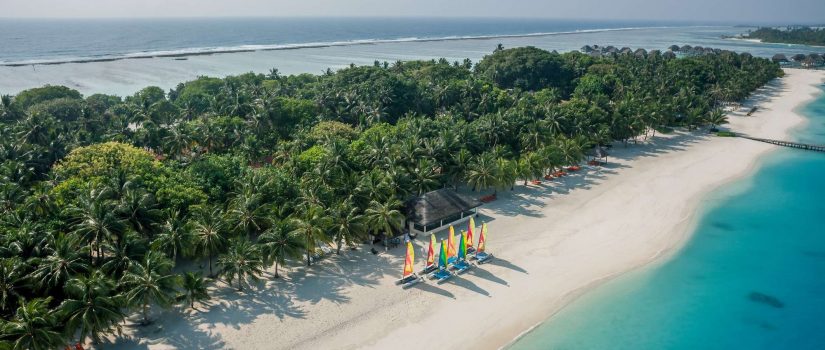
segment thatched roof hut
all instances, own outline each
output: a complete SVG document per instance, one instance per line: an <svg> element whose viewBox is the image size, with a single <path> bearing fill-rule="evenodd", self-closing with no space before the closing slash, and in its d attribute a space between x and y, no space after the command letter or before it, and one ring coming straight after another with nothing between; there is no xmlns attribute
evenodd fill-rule
<svg viewBox="0 0 825 350"><path fill-rule="evenodd" d="M594 58L598 58L602 57L602 52L599 50L594 50L589 53L590 56Z"/></svg>
<svg viewBox="0 0 825 350"><path fill-rule="evenodd" d="M823 60L822 56L819 55L814 53L812 53L808 55L808 58L814 61L815 62L822 62Z"/></svg>
<svg viewBox="0 0 825 350"><path fill-rule="evenodd" d="M806 55L802 54L796 54L792 56L791 55L791 60L795 61L800 62L806 58Z"/></svg>
<svg viewBox="0 0 825 350"><path fill-rule="evenodd" d="M592 47L589 45L585 45L579 50L584 53L589 53L593 51L593 47Z"/></svg>
<svg viewBox="0 0 825 350"><path fill-rule="evenodd" d="M692 49L693 48L689 45L684 45L678 50L681 51L686 52L690 52Z"/></svg>
<svg viewBox="0 0 825 350"><path fill-rule="evenodd" d="M750 58L754 57L748 52L742 52L740 55L740 57L745 58Z"/></svg>
<svg viewBox="0 0 825 350"><path fill-rule="evenodd" d="M635 50L634 55L635 56L638 58L644 58L647 56L647 52L645 49L641 48Z"/></svg>
<svg viewBox="0 0 825 350"><path fill-rule="evenodd" d="M662 52L661 51L657 49L653 49L648 52L648 57L654 57L661 56Z"/></svg>
<svg viewBox="0 0 825 350"><path fill-rule="evenodd" d="M673 52L669 50L662 54L662 57L668 59L676 58L676 54Z"/></svg>
<svg viewBox="0 0 825 350"><path fill-rule="evenodd" d="M633 52L631 48L627 47L623 47L620 51L621 54L631 54Z"/></svg>
<svg viewBox="0 0 825 350"><path fill-rule="evenodd" d="M480 201L474 198L460 194L451 189L439 189L411 199L406 202L406 214L408 223L414 224L416 229L420 231L427 231L426 227L437 225L438 227L443 226L471 215L470 211L482 205Z"/></svg>
<svg viewBox="0 0 825 350"><path fill-rule="evenodd" d="M617 53L618 51L619 50L615 47L611 45L612 46L607 46L604 50L605 52L612 53Z"/></svg>
<svg viewBox="0 0 825 350"><path fill-rule="evenodd" d="M702 53L704 50L705 49L701 46L695 46L693 49L694 52L698 53Z"/></svg>
<svg viewBox="0 0 825 350"><path fill-rule="evenodd" d="M677 45L672 45L667 48L671 51L679 51L680 49L681 48Z"/></svg>
<svg viewBox="0 0 825 350"><path fill-rule="evenodd" d="M783 54L780 53L776 54L772 57L772 61L776 63L784 62L788 62L788 60L786 56Z"/></svg>

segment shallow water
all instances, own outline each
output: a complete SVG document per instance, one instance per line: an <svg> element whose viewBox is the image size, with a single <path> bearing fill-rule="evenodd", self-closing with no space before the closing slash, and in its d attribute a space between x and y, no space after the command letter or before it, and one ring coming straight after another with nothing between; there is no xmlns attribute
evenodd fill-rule
<svg viewBox="0 0 825 350"><path fill-rule="evenodd" d="M662 50L673 44L710 46L767 57L779 52L787 54L820 52L824 49L800 45L766 44L724 39L720 36L744 33L748 28L726 26L704 27L685 27L683 23L594 21L460 19L256 19L232 20L209 19L205 20L137 20L124 23L109 21L40 21L0 20L0 40L4 45L0 53L0 94L15 94L21 90L48 84L69 86L85 94L100 93L130 95L149 84L167 89L202 75L221 77L249 72L267 73L273 67L286 74L319 73L328 68L337 69L353 63L359 65L372 64L375 60L386 61L446 58L451 61L470 59L476 62L489 53L500 43L509 48L529 45L561 52L576 50L587 44ZM176 53L201 53L250 49L254 51L175 57L133 58ZM28 62L60 62L90 59L117 59L107 61L45 65L7 66ZM513 36L538 33L547 35Z"/></svg>
<svg viewBox="0 0 825 350"><path fill-rule="evenodd" d="M590 292L515 343L513 349L825 349L825 194L825 154L805 151L782 149L765 157L760 167L753 175L725 187L708 197L695 233L683 249L667 261L632 272ZM825 95L801 109L811 122L795 132L794 139L825 145Z"/></svg>

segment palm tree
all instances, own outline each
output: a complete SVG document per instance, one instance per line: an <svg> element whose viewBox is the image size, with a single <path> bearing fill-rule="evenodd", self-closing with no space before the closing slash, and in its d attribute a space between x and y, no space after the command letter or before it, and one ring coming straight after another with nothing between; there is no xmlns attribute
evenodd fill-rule
<svg viewBox="0 0 825 350"><path fill-rule="evenodd" d="M176 260L179 255L188 253L189 245L192 241L191 232L187 229L184 215L178 211L171 209L167 211L167 218L160 228L160 232L151 244L152 249L158 251L163 251L169 255L173 262L178 260Z"/></svg>
<svg viewBox="0 0 825 350"><path fill-rule="evenodd" d="M258 281L258 275L262 274L263 263L260 250L245 237L230 240L228 251L218 258L218 263L222 269L221 273L231 286L232 282L237 279L238 285L238 290L242 292L244 284L249 280Z"/></svg>
<svg viewBox="0 0 825 350"><path fill-rule="evenodd" d="M499 179L496 173L496 164L490 153L485 153L475 158L475 161L470 164L466 173L467 182L474 190L483 190L492 187L496 187Z"/></svg>
<svg viewBox="0 0 825 350"><path fill-rule="evenodd" d="M211 210L201 210L198 214L196 219L190 224L194 241L194 249L196 253L207 257L209 268L209 277L214 276L212 265L213 258L223 247L225 243L224 233L226 226L223 220L224 216L220 208L215 208Z"/></svg>
<svg viewBox="0 0 825 350"><path fill-rule="evenodd" d="M157 222L160 221L161 214L157 207L154 196L142 190L133 188L132 182L128 181L124 186L125 189L116 210L120 217L126 221L132 228L135 231L145 236L149 235Z"/></svg>
<svg viewBox="0 0 825 350"><path fill-rule="evenodd" d="M143 324L149 324L148 312L151 304L167 307L172 304L178 282L178 276L170 272L174 263L159 252L150 251L140 263L133 264L121 279L120 283L125 291L124 296L128 304L140 307L143 315Z"/></svg>
<svg viewBox="0 0 825 350"><path fill-rule="evenodd" d="M415 167L409 171L411 184L414 188L418 196L433 189L438 186L438 175L436 172L436 165L427 159L419 159Z"/></svg>
<svg viewBox="0 0 825 350"><path fill-rule="evenodd" d="M399 230L403 226L404 216L399 209L402 204L397 198L391 198L383 203L374 200L370 202L368 207L365 212L365 216L368 224L376 235L383 231L384 235L385 248L386 250L386 238L390 236L395 230Z"/></svg>
<svg viewBox="0 0 825 350"><path fill-rule="evenodd" d="M336 247L336 254L340 254L341 249L343 244L351 244L363 236L365 232L365 228L363 224L364 220L364 216L359 213L359 209L353 205L348 198L333 209L332 214L332 221L331 230Z"/></svg>
<svg viewBox="0 0 825 350"><path fill-rule="evenodd" d="M228 213L235 223L235 229L245 234L256 235L268 228L271 223L269 212L269 206L263 203L260 193L244 192L237 195L230 203Z"/></svg>
<svg viewBox="0 0 825 350"><path fill-rule="evenodd" d="M36 299L29 301L22 301L13 318L2 324L2 338L11 342L11 349L18 350L48 350L58 348L66 343L63 336L59 331L56 314L47 308L51 298L45 299Z"/></svg>
<svg viewBox="0 0 825 350"><path fill-rule="evenodd" d="M307 266L311 266L311 257L315 249L320 242L329 241L325 230L329 225L329 220L323 209L318 205L310 204L303 207L305 207L299 214L295 215L289 220L289 224L293 227L292 233L299 235L304 239Z"/></svg>
<svg viewBox="0 0 825 350"><path fill-rule="evenodd" d="M78 334L81 342L89 336L94 344L99 344L102 336L111 333L117 329L118 333L121 329L119 323L126 317L121 311L124 305L121 297L116 295L114 282L104 275L102 271L97 270L88 275L71 279L66 283L65 290L68 296L59 306L58 310L69 334Z"/></svg>
<svg viewBox="0 0 825 350"><path fill-rule="evenodd" d="M184 303L194 310L194 302L202 302L208 300L209 297L205 278L199 273L187 272L182 275L181 281L182 292L177 295L177 301Z"/></svg>
<svg viewBox="0 0 825 350"><path fill-rule="evenodd" d="M711 128L710 131L716 131L718 125L728 124L728 120L723 110L717 108L711 111L707 117L707 122L711 124Z"/></svg>
<svg viewBox="0 0 825 350"><path fill-rule="evenodd" d="M34 281L36 285L47 290L62 287L65 282L73 276L87 271L89 267L88 263L83 256L84 252L80 246L79 241L75 236L67 235L62 233L53 239L47 250L50 253L46 257L33 259L34 271L29 275L30 279Z"/></svg>
<svg viewBox="0 0 825 350"><path fill-rule="evenodd" d="M84 195L79 197L79 203L76 205L70 205L66 212L71 219L72 226L72 231L80 236L89 245L90 249L89 258L92 259L92 251L97 252L98 264L103 257L103 243L110 240L114 237L120 237L126 228L124 221L117 216L115 211L108 198L108 190L104 189L93 189Z"/></svg>
<svg viewBox="0 0 825 350"><path fill-rule="evenodd" d="M302 252L304 248L304 243L301 236L292 231L288 230L284 225L279 225L271 228L263 233L260 237L258 242L263 252L265 262L269 265L274 262L275 266L275 278L279 278L279 264L282 265L286 263L286 258L300 258Z"/></svg>
<svg viewBox="0 0 825 350"><path fill-rule="evenodd" d="M0 258L0 311L8 310L12 308L14 302L19 295L18 290L21 285L21 280L23 277L25 265L19 257L12 257L10 258Z"/></svg>

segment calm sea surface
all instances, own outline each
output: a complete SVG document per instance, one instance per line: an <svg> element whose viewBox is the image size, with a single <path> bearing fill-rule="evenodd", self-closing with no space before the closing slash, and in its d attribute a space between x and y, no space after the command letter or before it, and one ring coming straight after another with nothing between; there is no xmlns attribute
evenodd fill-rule
<svg viewBox="0 0 825 350"><path fill-rule="evenodd" d="M250 19L83 20L0 20L0 94L13 94L28 88L50 84L66 85L87 94L102 93L129 95L150 84L167 89L202 75L221 77L249 72L263 73L274 67L286 74L319 73L328 68L337 69L353 63L358 65L371 64L376 60L386 61L446 58L452 61L468 58L477 62L500 43L506 47L533 46L562 52L579 49L586 44L613 45L619 47L665 49L672 44L708 46L767 56L780 52L787 54L821 52L825 49L799 45L765 44L720 38L745 32L748 28L725 26L699 26L693 23L643 21L590 21L519 19L400 19L258 18Z"/></svg>
<svg viewBox="0 0 825 350"><path fill-rule="evenodd" d="M754 175L721 189L706 200L705 210L693 236L684 248L668 261L645 268L614 280L582 297L513 345L513 350L532 349L825 349L825 207L825 154L784 149L768 155ZM825 145L825 97L821 97L801 110L811 122L795 133L796 140Z"/></svg>

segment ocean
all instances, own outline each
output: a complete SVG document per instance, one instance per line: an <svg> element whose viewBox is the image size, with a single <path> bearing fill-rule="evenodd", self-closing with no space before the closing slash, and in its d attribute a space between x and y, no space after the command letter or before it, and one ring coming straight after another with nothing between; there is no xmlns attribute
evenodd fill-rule
<svg viewBox="0 0 825 350"><path fill-rule="evenodd" d="M266 73L273 67L286 74L320 73L328 68L337 69L353 64L372 64L375 60L386 61L446 58L451 61L469 59L477 62L500 43L506 47L533 46L562 52L576 50L587 44L609 45L662 50L673 44L701 45L748 52L761 56L770 56L778 52L788 54L817 52L825 50L802 45L762 44L740 40L722 39L722 35L733 35L746 32L749 28L684 22L551 20L531 19L366 18L238 18L230 19L54 20L0 19L0 94L14 94L24 89L49 84L66 85L87 94L98 93L129 95L146 86L155 85L166 89L203 75L220 77L249 72Z"/></svg>
<svg viewBox="0 0 825 350"><path fill-rule="evenodd" d="M686 246L670 258L619 277L589 292L512 345L511 350L538 349L825 349L825 226L822 219L825 214L825 183L821 180L825 171L825 154L789 149L781 149L761 159L758 169L752 175L722 188L705 199L696 229ZM825 144L825 94L800 110L810 122L795 131L793 139L808 143Z"/></svg>

